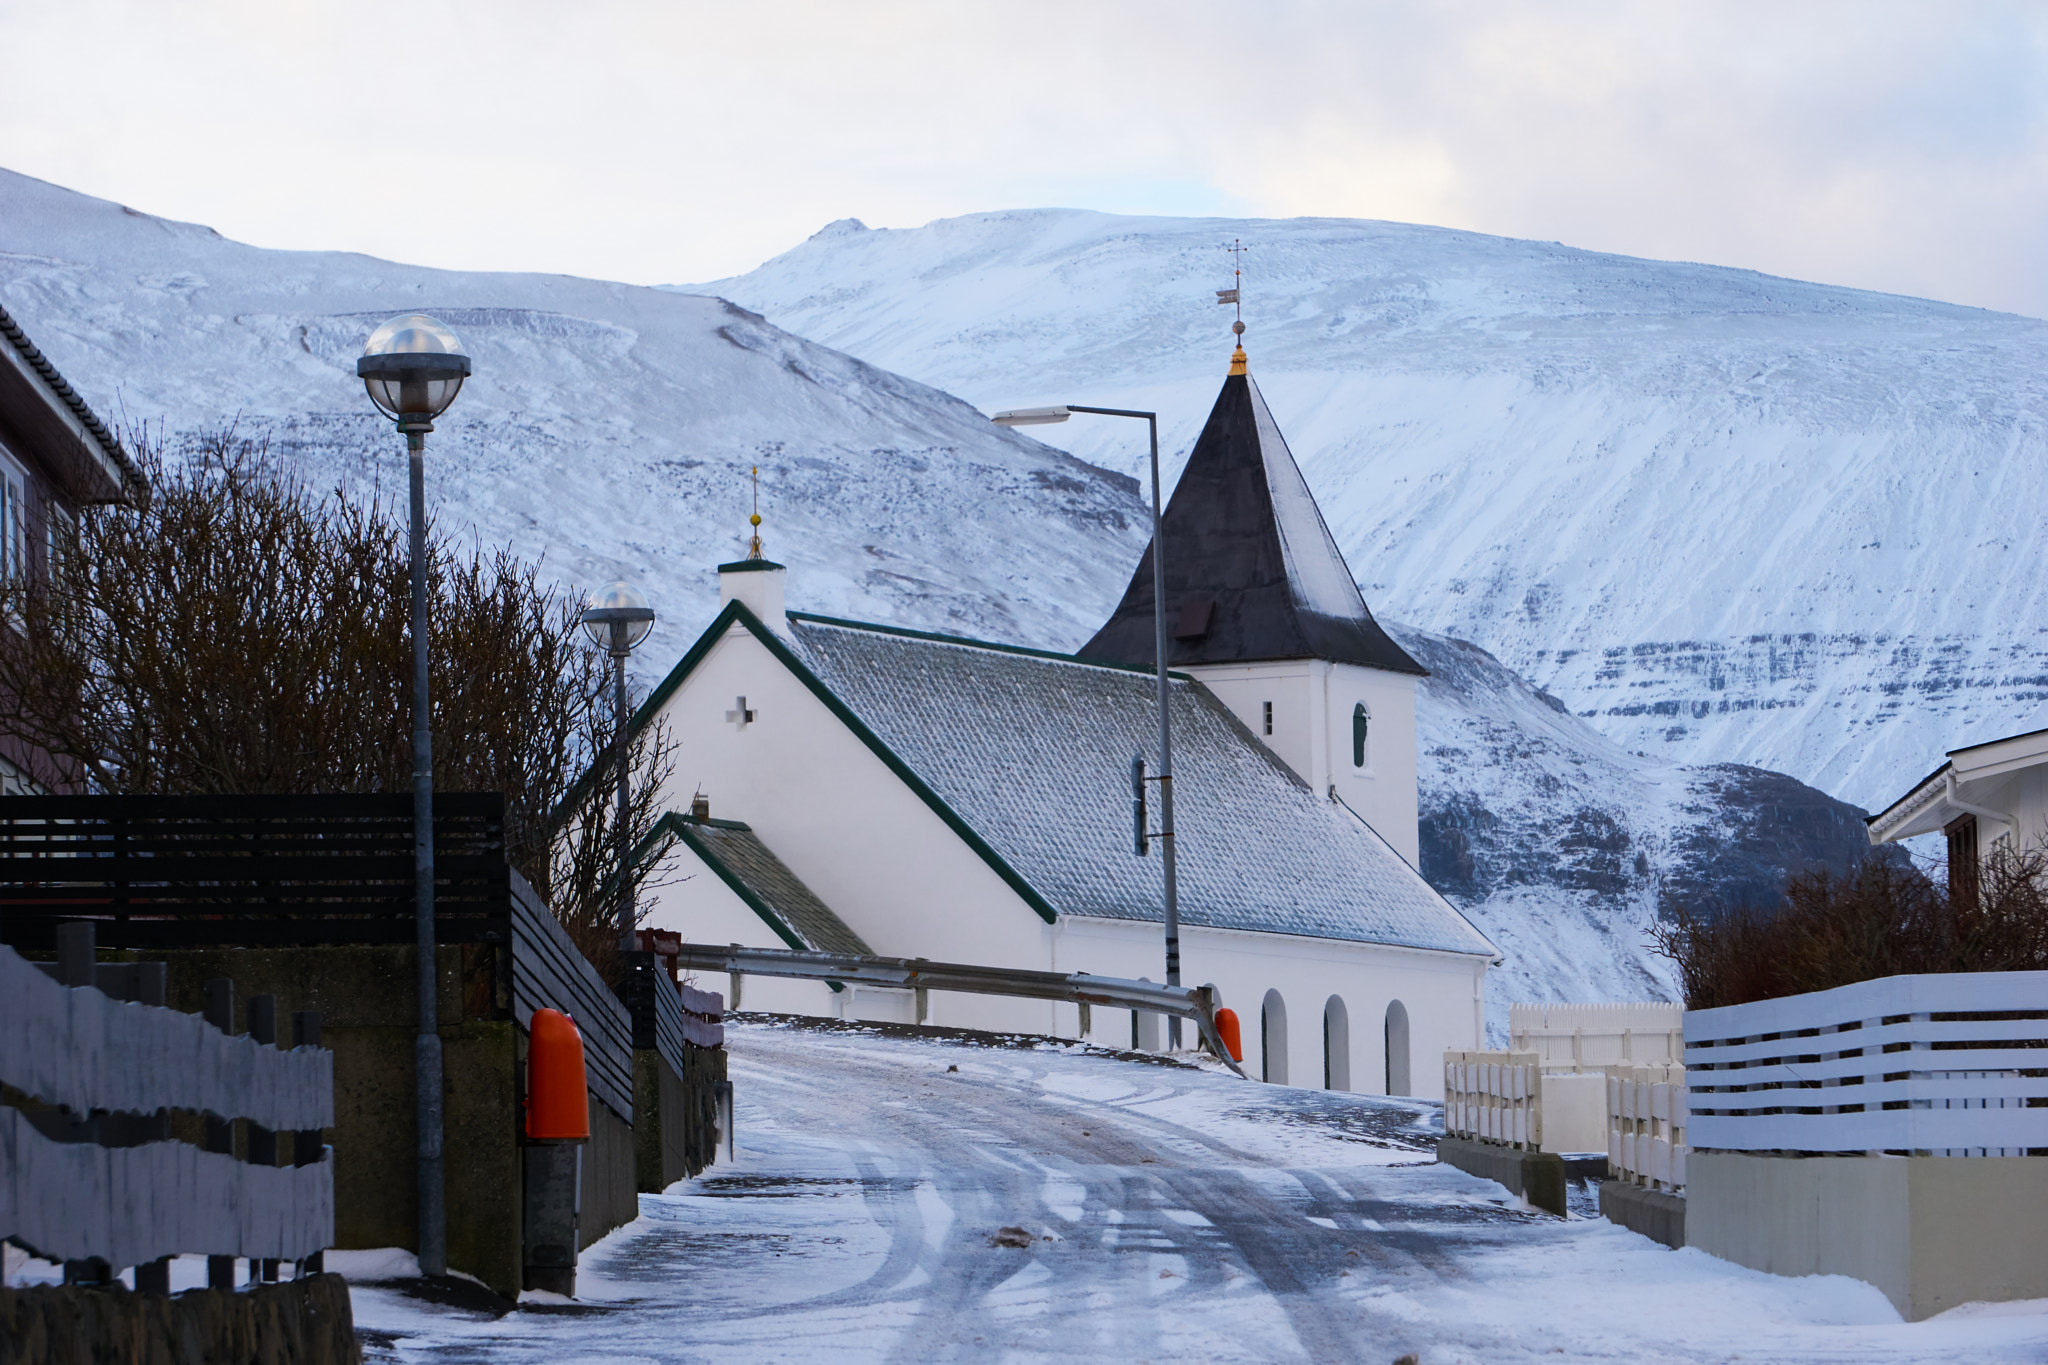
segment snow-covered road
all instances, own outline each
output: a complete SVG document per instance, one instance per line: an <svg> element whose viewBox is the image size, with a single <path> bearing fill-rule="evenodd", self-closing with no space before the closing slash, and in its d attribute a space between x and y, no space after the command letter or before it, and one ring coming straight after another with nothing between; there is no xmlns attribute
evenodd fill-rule
<svg viewBox="0 0 2048 1365"><path fill-rule="evenodd" d="M750 1023L729 1026L740 1158L641 1202L642 1217L584 1253L577 1305L529 1305L504 1316L424 1304L390 1286L358 1285L353 1302L373 1360L458 1362L913 1361L960 1358L1391 1362L1412 1351L1425 1363L1539 1361L2048 1361L2048 1303L1963 1310L1924 1324L1903 1324L1876 1289L1845 1278L1782 1279L1737 1268L1694 1251L1672 1252L1596 1219L1559 1220L1522 1209L1500 1187L1427 1162L1429 1108L1245 1082L1228 1074L1151 1064L1075 1048L995 1046Z"/></svg>

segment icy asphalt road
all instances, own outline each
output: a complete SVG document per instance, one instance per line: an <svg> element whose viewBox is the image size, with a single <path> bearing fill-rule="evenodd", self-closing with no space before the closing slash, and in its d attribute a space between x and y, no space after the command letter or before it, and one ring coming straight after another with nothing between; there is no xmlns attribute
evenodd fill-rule
<svg viewBox="0 0 2048 1365"><path fill-rule="evenodd" d="M1518 1207L1500 1187L1427 1162L1429 1108L1245 1082L1227 1074L1147 1064L1080 1049L997 1047L755 1023L729 1026L740 1159L641 1201L642 1217L584 1253L577 1305L528 1305L505 1315L425 1304L391 1286L358 1285L353 1300L371 1361L523 1362L1048 1360L1390 1362L1413 1351L1424 1364L1537 1361L2048 1361L2048 1303L1964 1310L1924 1324L1903 1324L1875 1288L1837 1277L1784 1280L1659 1246L1593 1218L1556 1219Z"/></svg>

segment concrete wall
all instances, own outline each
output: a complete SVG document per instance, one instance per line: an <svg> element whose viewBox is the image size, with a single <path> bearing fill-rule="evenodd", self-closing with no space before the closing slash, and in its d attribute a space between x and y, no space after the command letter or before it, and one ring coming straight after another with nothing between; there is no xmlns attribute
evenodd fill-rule
<svg viewBox="0 0 2048 1365"><path fill-rule="evenodd" d="M679 1076L657 1049L640 1049L635 1052L635 1115L634 1136L637 1189L645 1193L658 1193L712 1165L716 1161L717 1119L712 1083L726 1078L726 1051L684 1045L685 1075Z"/></svg>
<svg viewBox="0 0 2048 1365"><path fill-rule="evenodd" d="M348 1284L340 1275L328 1274L228 1292L201 1288L171 1295L133 1293L117 1288L39 1286L17 1289L0 1286L0 1359L50 1365L100 1365L104 1362L232 1361L249 1365L360 1365L362 1354L354 1332Z"/></svg>
<svg viewBox="0 0 2048 1365"><path fill-rule="evenodd" d="M2048 1298L2048 1256L2043 1255L2043 1229L2048 1227L2048 1158L1846 1157L1789 1158L1695 1151L1689 1158L1685 1236L1687 1244L1745 1266L1784 1275L1845 1274L1880 1288L1908 1320L1917 1321L1967 1302Z"/></svg>
<svg viewBox="0 0 2048 1365"><path fill-rule="evenodd" d="M417 1019L414 948L376 947L151 951L137 956L168 962L169 1005L199 1012L206 980L225 976L236 982L237 1025L252 994L277 995L280 1031L286 1038L291 1010L321 1009L324 1045L334 1052L336 1125L324 1135L334 1150L337 1248L414 1247L417 1205L414 1055ZM440 1030L444 1051L445 1182L449 1265L512 1297L523 1287L521 1135L526 1035L510 1017L509 978L497 947L462 944L438 949ZM592 1138L584 1153L582 1230L585 1244L637 1216L636 1167L632 1127L590 1096ZM195 1121L177 1136L197 1141Z"/></svg>
<svg viewBox="0 0 2048 1365"><path fill-rule="evenodd" d="M277 995L281 1036L288 1040L290 1011L319 1008L323 1016L322 1044L335 1053L335 1126L324 1135L334 1149L337 1248L413 1247L417 1206L414 1054L417 1025L415 949L383 946L153 951L138 956L168 962L168 1004L191 1013L204 1009L204 981L223 976L235 981L238 1028L251 995ZM521 1280L518 1136L521 1119L516 1024L499 1017L490 948L443 946L438 952L445 1087L446 1173L450 1265L515 1295Z"/></svg>

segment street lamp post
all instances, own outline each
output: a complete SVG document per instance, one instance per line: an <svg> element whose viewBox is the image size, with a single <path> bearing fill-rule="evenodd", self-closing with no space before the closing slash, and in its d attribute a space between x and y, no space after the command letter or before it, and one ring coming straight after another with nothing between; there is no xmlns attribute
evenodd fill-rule
<svg viewBox="0 0 2048 1365"><path fill-rule="evenodd" d="M1155 598L1155 657L1156 661L1161 829L1158 836L1162 842L1166 983L1178 987L1181 981L1171 730L1170 693L1163 556L1162 512L1156 413L1068 404L1052 407L1011 410L995 414L993 422L1009 427L1063 423L1074 413L1141 419L1148 423L1150 443L1153 578ZM1178 1049L1181 1043L1181 1020L1177 1015L1169 1017L1169 1048Z"/></svg>
<svg viewBox="0 0 2048 1365"><path fill-rule="evenodd" d="M412 681L418 1029L415 1052L418 1186L417 1253L422 1273L433 1277L447 1274L442 1102L443 1060L438 1028L435 949L435 892L423 455L426 435L457 395L472 366L453 333L429 316L411 313L389 320L370 335L356 369L371 399L406 438L409 460Z"/></svg>
<svg viewBox="0 0 2048 1365"><path fill-rule="evenodd" d="M621 950L631 952L635 946L635 906L629 873L631 857L629 805L629 717L624 663L631 652L650 632L656 616L644 596L623 581L614 583L593 599L580 618L592 641L609 652L614 664L614 697L617 772L616 789L617 810L616 833L618 919Z"/></svg>

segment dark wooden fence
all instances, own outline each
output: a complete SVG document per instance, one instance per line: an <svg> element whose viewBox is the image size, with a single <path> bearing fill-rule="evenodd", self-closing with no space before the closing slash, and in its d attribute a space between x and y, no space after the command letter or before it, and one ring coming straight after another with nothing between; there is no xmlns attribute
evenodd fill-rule
<svg viewBox="0 0 2048 1365"><path fill-rule="evenodd" d="M143 949L411 944L416 937L412 794L300 796L0 796L0 942L26 951L50 951L63 922L90 920L103 947ZM535 1008L551 1007L572 1015L584 1036L592 1092L628 1124L633 1121L632 1022L627 1011L530 886L506 863L502 793L435 793L436 942L486 945L481 991L525 1026Z"/></svg>
<svg viewBox="0 0 2048 1365"><path fill-rule="evenodd" d="M20 948L49 949L58 921L94 918L102 947L147 948L411 943L414 938L414 866L412 796L401 794L303 796L0 796L0 940ZM504 855L502 794L437 792L435 799L436 932L439 943L506 941L510 870Z"/></svg>

